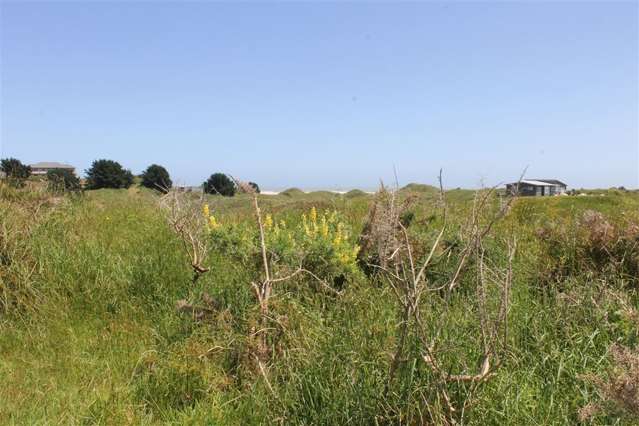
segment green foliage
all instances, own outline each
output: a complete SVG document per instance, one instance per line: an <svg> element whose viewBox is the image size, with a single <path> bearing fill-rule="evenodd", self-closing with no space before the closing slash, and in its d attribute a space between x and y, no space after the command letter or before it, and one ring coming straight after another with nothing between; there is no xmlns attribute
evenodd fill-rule
<svg viewBox="0 0 639 426"><path fill-rule="evenodd" d="M172 187L172 182L168 172L163 166L152 164L142 173L141 178L141 185L148 188L162 192L165 192Z"/></svg>
<svg viewBox="0 0 639 426"><path fill-rule="evenodd" d="M48 171L46 176L47 178L49 190L53 192L70 192L79 191L81 187L79 178L71 171L67 169L55 169Z"/></svg>
<svg viewBox="0 0 639 426"><path fill-rule="evenodd" d="M251 281L261 278L257 228L248 197L209 197L215 221L209 219L210 271L195 284L180 242L165 223L148 191L98 190L81 197L53 197L47 193L0 185L0 424L8 424L422 424L446 424L446 409L435 397L434 381L423 363L405 363L394 385L386 389L390 355L397 341L396 326L401 322L393 289L379 279L364 277L352 263L341 258L355 248L370 197L329 197L324 194L261 196L269 251L275 277L288 274L301 264L332 285L341 274L349 280L340 297L315 290L316 279L300 273L290 282L275 282L268 325L273 352L263 363L264 376L251 354L259 316ZM495 233L516 232L518 242L507 340L508 354L494 376L480 385L450 385L449 395L459 407L466 400L463 425L497 425L578 424L583 407L596 403L602 407L588 424L636 424L636 418L608 409L605 394L590 377L594 375L612 384L628 376L610 348L616 344L636 351L639 341L637 325L639 296L628 276L633 239L624 237L639 215L639 193L629 193L519 201ZM464 281L476 272L470 265L450 303L445 305L439 292L430 292L421 318L428 325L445 313L452 322L440 331L445 344L437 349L444 367L457 365L462 358L471 371L480 357L472 343L478 339L477 324L471 321L477 295ZM451 191L446 241L426 277L434 287L454 267L464 212L472 208L472 192ZM429 247L440 224L434 196L422 194L411 209L409 237ZM561 271L543 291L537 290L544 265L561 266ZM206 309L204 317L174 309L179 299ZM487 241L485 252L498 263L507 255L501 245ZM610 238L594 241L604 220L614 229ZM603 215L590 222L583 219L588 209ZM421 349L416 339L409 346L411 356ZM340 222L344 245L335 246ZM323 206L313 214L311 206ZM612 253L604 257L602 246Z"/></svg>
<svg viewBox="0 0 639 426"><path fill-rule="evenodd" d="M362 197L365 197L369 194L361 190L355 189L350 191L345 194L344 195L345 198L350 199Z"/></svg>
<svg viewBox="0 0 639 426"><path fill-rule="evenodd" d="M248 184L254 191L255 192L259 194L261 192L258 184L254 182L248 182Z"/></svg>
<svg viewBox="0 0 639 426"><path fill-rule="evenodd" d="M290 188L281 192L280 195L286 196L289 197L295 197L304 196L305 194L301 189L295 188Z"/></svg>
<svg viewBox="0 0 639 426"><path fill-rule="evenodd" d="M307 213L278 218L268 214L264 217L264 231L272 268L281 275L285 275L301 267L338 287L343 285L346 279L356 276L358 272L356 261L359 247L355 244L351 229L337 211L327 211L319 213L313 206ZM232 259L246 265L253 265L258 272L262 261L258 229L254 223L228 224L220 223L216 217L211 215L209 221L212 248L219 253L227 253Z"/></svg>
<svg viewBox="0 0 639 426"><path fill-rule="evenodd" d="M401 191L407 193L433 194L435 194L440 190L435 187L430 185L414 183L411 183L401 188Z"/></svg>
<svg viewBox="0 0 639 426"><path fill-rule="evenodd" d="M235 195L236 190L236 186L234 182L225 174L221 173L215 173L210 176L208 180L204 182L203 187L204 192L208 194L221 195L231 197Z"/></svg>
<svg viewBox="0 0 639 426"><path fill-rule="evenodd" d="M19 187L24 185L24 181L30 176L31 172L31 167L23 164L20 160L13 158L8 158L0 160L0 170L5 173L7 180L13 185Z"/></svg>
<svg viewBox="0 0 639 426"><path fill-rule="evenodd" d="M135 398L150 411L159 414L169 412L173 410L183 410L193 406L201 399L206 396L208 386L195 360L185 357L174 359L153 353L140 360L135 373Z"/></svg>
<svg viewBox="0 0 639 426"><path fill-rule="evenodd" d="M93 161L91 168L85 171L87 178L87 188L92 189L113 188L111 189L128 188L133 184L133 176L130 170L126 170L117 162L110 160L102 159Z"/></svg>

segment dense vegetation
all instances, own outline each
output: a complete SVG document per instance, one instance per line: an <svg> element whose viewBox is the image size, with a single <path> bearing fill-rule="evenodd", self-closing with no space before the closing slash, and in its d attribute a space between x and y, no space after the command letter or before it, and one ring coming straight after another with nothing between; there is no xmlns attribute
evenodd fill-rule
<svg viewBox="0 0 639 426"><path fill-rule="evenodd" d="M156 164L152 164L142 173L141 178L141 185L147 188L155 190L162 192L166 192L172 188L172 181L168 172L164 167Z"/></svg>
<svg viewBox="0 0 639 426"><path fill-rule="evenodd" d="M46 176L49 186L49 190L54 193L72 192L81 190L81 186L80 179L76 176L74 172L68 169L54 169L47 172Z"/></svg>
<svg viewBox="0 0 639 426"><path fill-rule="evenodd" d="M100 159L93 162L91 166L86 172L86 185L87 189L100 189L109 188L113 189L128 188L132 185L134 180L133 175L130 170L124 169L120 163L112 160Z"/></svg>
<svg viewBox="0 0 639 426"><path fill-rule="evenodd" d="M26 179L30 176L31 172L31 167L22 163L20 160L13 158L6 158L1 160L0 161L0 169L5 175L7 180L11 185L16 186L23 186Z"/></svg>
<svg viewBox="0 0 639 426"><path fill-rule="evenodd" d="M232 179L223 173L213 173L203 184L203 189L206 194L218 195L227 196L234 196L237 189L235 184Z"/></svg>
<svg viewBox="0 0 639 426"><path fill-rule="evenodd" d="M445 210L435 188L416 185L374 196L355 191L345 195L291 191L277 196L239 194L232 198L209 196L203 205L195 194L183 194L179 202L184 214L171 216L170 200L144 188L91 191L84 197L61 196L36 187L20 189L0 185L0 402L0 424L397 424L635 424L639 407L639 374L638 337L639 193L623 191L599 191L586 196L518 199L508 206L497 194L456 190L445 193ZM410 259L419 266L428 262L423 279L411 279ZM186 247L180 232L189 232L203 244ZM264 239L256 219L256 199ZM265 277L264 252L270 281ZM423 288L417 301L414 289Z"/></svg>

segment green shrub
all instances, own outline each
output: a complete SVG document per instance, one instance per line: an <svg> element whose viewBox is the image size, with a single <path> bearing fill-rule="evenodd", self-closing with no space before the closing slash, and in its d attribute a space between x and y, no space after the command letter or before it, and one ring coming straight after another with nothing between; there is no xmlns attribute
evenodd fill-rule
<svg viewBox="0 0 639 426"><path fill-rule="evenodd" d="M170 176L168 172L163 166L152 164L142 173L141 178L141 185L148 188L160 191L161 192L165 192L172 187L172 183Z"/></svg>
<svg viewBox="0 0 639 426"><path fill-rule="evenodd" d="M117 162L111 160L101 159L93 162L91 168L86 171L87 179L87 188L91 189L114 188L112 189L128 188L133 184L133 176L131 171L125 169Z"/></svg>
<svg viewBox="0 0 639 426"><path fill-rule="evenodd" d="M305 195L305 194L301 189L297 188L290 188L280 192L280 195L283 195L289 197L296 197Z"/></svg>
<svg viewBox="0 0 639 426"><path fill-rule="evenodd" d="M259 194L261 192L258 184L254 182L248 182L248 184L255 192Z"/></svg>
<svg viewBox="0 0 639 426"><path fill-rule="evenodd" d="M67 169L56 169L47 171L47 178L49 190L53 192L58 192L77 191L81 189L80 180L73 172Z"/></svg>
<svg viewBox="0 0 639 426"><path fill-rule="evenodd" d="M344 194L344 197L348 199L352 199L362 197L366 197L368 194L365 192L361 190L357 189L354 189Z"/></svg>
<svg viewBox="0 0 639 426"><path fill-rule="evenodd" d="M345 280L358 272L356 261L359 247L354 241L351 229L336 211L326 211L319 214L314 207L308 212L288 220L275 218L268 213L264 218L264 230L272 268L285 274L301 266L323 280L341 286ZM258 271L261 267L261 253L259 245L259 234L257 226L253 223L231 224L221 224L212 215L209 219L209 227L211 234L211 242L215 251L226 254L245 265L252 265Z"/></svg>
<svg viewBox="0 0 639 426"><path fill-rule="evenodd" d="M24 185L24 181L29 177L31 173L31 169L29 165L24 165L20 160L13 158L7 158L0 161L0 168L5 175L8 181L14 186L20 187Z"/></svg>
<svg viewBox="0 0 639 426"><path fill-rule="evenodd" d="M234 182L225 174L221 173L213 173L209 178L203 185L203 189L205 193L210 194L228 196L234 196L236 191L236 186Z"/></svg>

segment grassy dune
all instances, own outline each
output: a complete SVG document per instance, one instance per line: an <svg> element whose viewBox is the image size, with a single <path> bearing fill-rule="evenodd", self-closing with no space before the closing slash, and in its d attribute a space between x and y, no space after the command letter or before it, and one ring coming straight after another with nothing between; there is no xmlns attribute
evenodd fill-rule
<svg viewBox="0 0 639 426"><path fill-rule="evenodd" d="M410 355L419 352L419 341L413 338L395 384L386 392L390 360L397 340L398 309L392 289L381 279L353 271L339 296L318 291L309 277L299 276L276 287L271 307L273 351L265 362L265 375L252 362L254 339L259 313L250 283L260 275L259 263L243 262L216 246L206 261L211 270L195 282L180 242L167 224L153 194L140 189L93 191L79 197L57 197L2 187L0 197L0 424L411 424L447 422L441 402L433 398L433 378L426 365ZM583 422L590 424L638 424L628 410L615 404L586 375L605 376L616 367L609 351L614 343L633 349L637 344L638 277L629 275L639 261L638 250L620 267L589 266L592 252L572 244L582 230L585 211L601 212L607 222L624 229L639 219L639 194L626 192L604 192L590 196L516 200L507 216L498 223L488 250L501 263L506 255L500 237L515 235L518 243L509 315L509 333L502 363L491 378L475 387L455 383L448 390L455 402L472 401L464 413L452 417L466 424L576 424L583 406L598 405L598 412ZM365 194L290 193L260 197L263 212L296 224L314 207L320 212L336 210L353 232L353 242L361 231L373 196ZM441 337L455 344L470 368L479 361L477 324L472 321L475 293L463 284L445 312L433 292L422 314L426 324L437 315L448 315L451 326ZM434 240L442 220L433 188L410 186L403 195L415 198L409 235L426 248ZM210 197L209 206L222 226L254 226L249 196L242 195L231 198ZM450 229L444 237L452 243L472 205L473 192L459 190L449 192ZM176 310L178 299L201 305L208 296L216 307L202 320ZM449 272L443 259L437 266L432 279ZM454 367L458 360L444 357L443 362ZM539 229L546 229L550 236L542 238Z"/></svg>

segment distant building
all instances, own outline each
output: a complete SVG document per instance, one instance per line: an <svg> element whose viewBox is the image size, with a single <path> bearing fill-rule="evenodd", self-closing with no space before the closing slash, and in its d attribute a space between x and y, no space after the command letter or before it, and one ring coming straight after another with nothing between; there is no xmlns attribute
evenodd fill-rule
<svg viewBox="0 0 639 426"><path fill-rule="evenodd" d="M512 194L516 194L522 196L547 196L560 195L566 193L567 185L559 180L545 179L525 179L518 182L507 184L506 187L507 191Z"/></svg>
<svg viewBox="0 0 639 426"><path fill-rule="evenodd" d="M31 175L46 175L48 171L52 170L61 169L65 169L69 170L73 173L75 173L75 167L65 164L54 162L41 162L30 165L31 169Z"/></svg>

